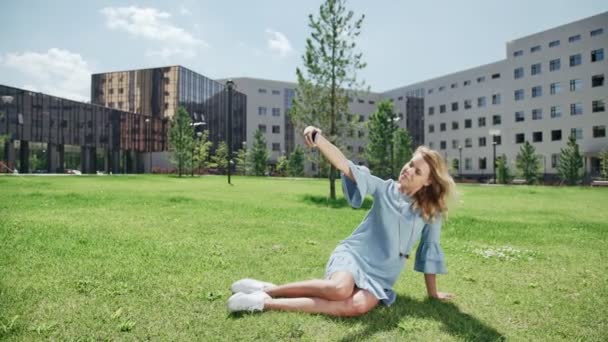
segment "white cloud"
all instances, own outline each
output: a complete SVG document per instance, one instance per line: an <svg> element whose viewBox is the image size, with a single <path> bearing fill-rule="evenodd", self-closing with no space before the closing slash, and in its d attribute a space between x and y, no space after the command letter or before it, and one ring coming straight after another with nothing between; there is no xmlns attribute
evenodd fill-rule
<svg viewBox="0 0 608 342"><path fill-rule="evenodd" d="M286 36L282 33L271 29L266 29L266 33L268 36L267 45L269 50L273 53L277 54L281 57L285 57L293 51L293 49L289 41Z"/></svg>
<svg viewBox="0 0 608 342"><path fill-rule="evenodd" d="M88 64L80 54L69 52L71 51L55 48L51 48L45 53L30 52L16 53L9 53L2 57L2 65L19 71L25 74L28 82L24 87L29 90L38 91L79 101L88 101L90 97L90 93L91 71Z"/></svg>
<svg viewBox="0 0 608 342"><path fill-rule="evenodd" d="M181 15L191 15L191 11L185 7L186 6L181 5L178 10Z"/></svg>
<svg viewBox="0 0 608 342"><path fill-rule="evenodd" d="M179 55L189 58L196 55L196 49L202 47L208 47L207 43L194 37L191 33L181 28L174 25L170 22L171 14L160 11L154 8L141 8L133 6L129 7L107 7L102 9L101 12L105 17L107 27L113 30L119 30L124 31L135 37L142 38L151 41L161 43L163 47L156 52L160 54L162 50L171 50L178 53L172 55ZM182 7L179 12L188 11Z"/></svg>

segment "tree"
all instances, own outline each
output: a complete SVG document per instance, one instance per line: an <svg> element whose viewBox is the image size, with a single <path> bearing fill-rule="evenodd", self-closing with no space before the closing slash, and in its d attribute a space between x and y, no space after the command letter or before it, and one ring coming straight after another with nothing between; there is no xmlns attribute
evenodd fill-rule
<svg viewBox="0 0 608 342"><path fill-rule="evenodd" d="M188 164L191 160L193 143L193 134L194 132L190 115L188 113L185 108L180 106L177 112L172 119L169 134L169 147L171 155L171 162L178 167L178 176L181 177Z"/></svg>
<svg viewBox="0 0 608 342"><path fill-rule="evenodd" d="M452 174L458 173L460 177L460 170L459 159L457 158L453 158L452 161L451 166L451 170Z"/></svg>
<svg viewBox="0 0 608 342"><path fill-rule="evenodd" d="M250 173L251 167L249 163L248 152L246 148L245 148L237 150L237 155L235 159L236 165L236 170L237 174L244 175L246 175Z"/></svg>
<svg viewBox="0 0 608 342"><path fill-rule="evenodd" d="M304 175L304 151L300 145L296 145L296 146L290 156L288 163L288 175L292 177L300 177Z"/></svg>
<svg viewBox="0 0 608 342"><path fill-rule="evenodd" d="M253 174L257 176L264 176L266 173L268 163L269 155L267 148L267 144L264 136L262 132L258 129L255 133L254 137L254 141L251 152L250 156L250 160L252 167Z"/></svg>
<svg viewBox="0 0 608 342"><path fill-rule="evenodd" d="M226 142L225 141L221 141L213 156L211 158L216 167L221 170L226 170L228 166L228 146Z"/></svg>
<svg viewBox="0 0 608 342"><path fill-rule="evenodd" d="M194 158L193 163L199 170L207 167L207 161L209 157L209 151L212 145L212 142L208 140L209 133L206 129L202 134L200 138L195 142L194 153Z"/></svg>
<svg viewBox="0 0 608 342"><path fill-rule="evenodd" d="M507 158L505 154L502 154L504 155L498 157L496 162L497 164L496 168L497 174L497 182L501 184L505 184L509 182L511 178L510 173L508 166Z"/></svg>
<svg viewBox="0 0 608 342"><path fill-rule="evenodd" d="M583 166L583 162L576 139L574 135L570 135L566 147L561 149L560 160L558 167L558 173L560 178L569 185L573 185L582 179L582 175L580 171Z"/></svg>
<svg viewBox="0 0 608 342"><path fill-rule="evenodd" d="M366 154L370 167L378 177L386 179L387 178L393 177L394 165L394 158L393 151L394 145L393 138L394 134L398 127L395 121L396 115L393 109L393 104L389 101L383 101L378 104L376 111L370 117L368 123L368 138L369 142L366 150Z"/></svg>
<svg viewBox="0 0 608 342"><path fill-rule="evenodd" d="M521 173L527 184L532 184L537 183L540 177L541 170L541 166L540 157L536 153L535 149L527 140L520 148L520 150L516 157L516 167Z"/></svg>
<svg viewBox="0 0 608 342"><path fill-rule="evenodd" d="M340 146L345 133L352 127L354 120L348 120L348 99L353 90L362 86L356 80L356 71L365 67L361 53L355 53L355 40L359 35L364 16L355 20L353 11L347 11L345 7L345 0L327 0L320 6L318 18L309 15L309 26L312 30L311 35L306 42L306 51L302 57L306 75L300 68L296 69L298 84L293 105L289 114L298 129L302 129L305 125L315 125L324 130L325 137L336 146ZM329 173L330 193L330 199L336 199L335 189L336 169L332 165Z"/></svg>
<svg viewBox="0 0 608 342"><path fill-rule="evenodd" d="M410 133L405 129L399 128L395 133L393 138L394 146L394 166L393 168L394 172L393 177L397 177L398 174L405 163L409 161L412 157L413 152L412 149L412 139Z"/></svg>
<svg viewBox="0 0 608 342"><path fill-rule="evenodd" d="M604 151L600 153L600 174L603 179L606 180L608 179L608 151Z"/></svg>

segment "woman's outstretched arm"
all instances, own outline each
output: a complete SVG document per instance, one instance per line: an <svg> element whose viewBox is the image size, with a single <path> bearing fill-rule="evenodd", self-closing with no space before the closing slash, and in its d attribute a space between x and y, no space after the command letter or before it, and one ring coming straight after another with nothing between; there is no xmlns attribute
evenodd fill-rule
<svg viewBox="0 0 608 342"><path fill-rule="evenodd" d="M312 147L317 147L319 150L332 165L342 172L345 176L354 181L355 181L349 166L347 158L344 155L338 148L321 135L321 130L313 126L307 126L304 131L304 139L307 146Z"/></svg>

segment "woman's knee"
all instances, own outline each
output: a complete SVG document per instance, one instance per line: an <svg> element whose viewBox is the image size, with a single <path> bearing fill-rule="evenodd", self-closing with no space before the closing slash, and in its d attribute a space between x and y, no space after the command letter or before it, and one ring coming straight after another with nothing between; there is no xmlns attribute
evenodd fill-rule
<svg viewBox="0 0 608 342"><path fill-rule="evenodd" d="M328 281L324 291L328 299L336 301L340 301L345 300L352 296L354 291L354 283L348 281L338 280L332 280L334 279Z"/></svg>
<svg viewBox="0 0 608 342"><path fill-rule="evenodd" d="M343 315L351 317L360 316L365 314L372 310L378 304L378 300L369 293L364 293L358 290L352 297L345 301Z"/></svg>

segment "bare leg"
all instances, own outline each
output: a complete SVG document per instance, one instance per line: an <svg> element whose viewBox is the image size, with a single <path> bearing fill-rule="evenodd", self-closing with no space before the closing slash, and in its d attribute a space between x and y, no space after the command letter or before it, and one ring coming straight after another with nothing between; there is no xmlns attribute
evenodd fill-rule
<svg viewBox="0 0 608 342"><path fill-rule="evenodd" d="M264 310L297 311L311 313L319 313L334 316L341 316L345 317L362 315L373 309L379 303L378 299L369 292L361 289L356 289L351 297L340 301L335 301L318 298L270 298L265 300L264 306Z"/></svg>
<svg viewBox="0 0 608 342"><path fill-rule="evenodd" d="M344 300L352 296L355 286L354 277L348 272L339 271L332 274L329 280L319 279L296 282L278 286L269 289L264 291L272 297L312 297L318 299L322 299L336 301Z"/></svg>

